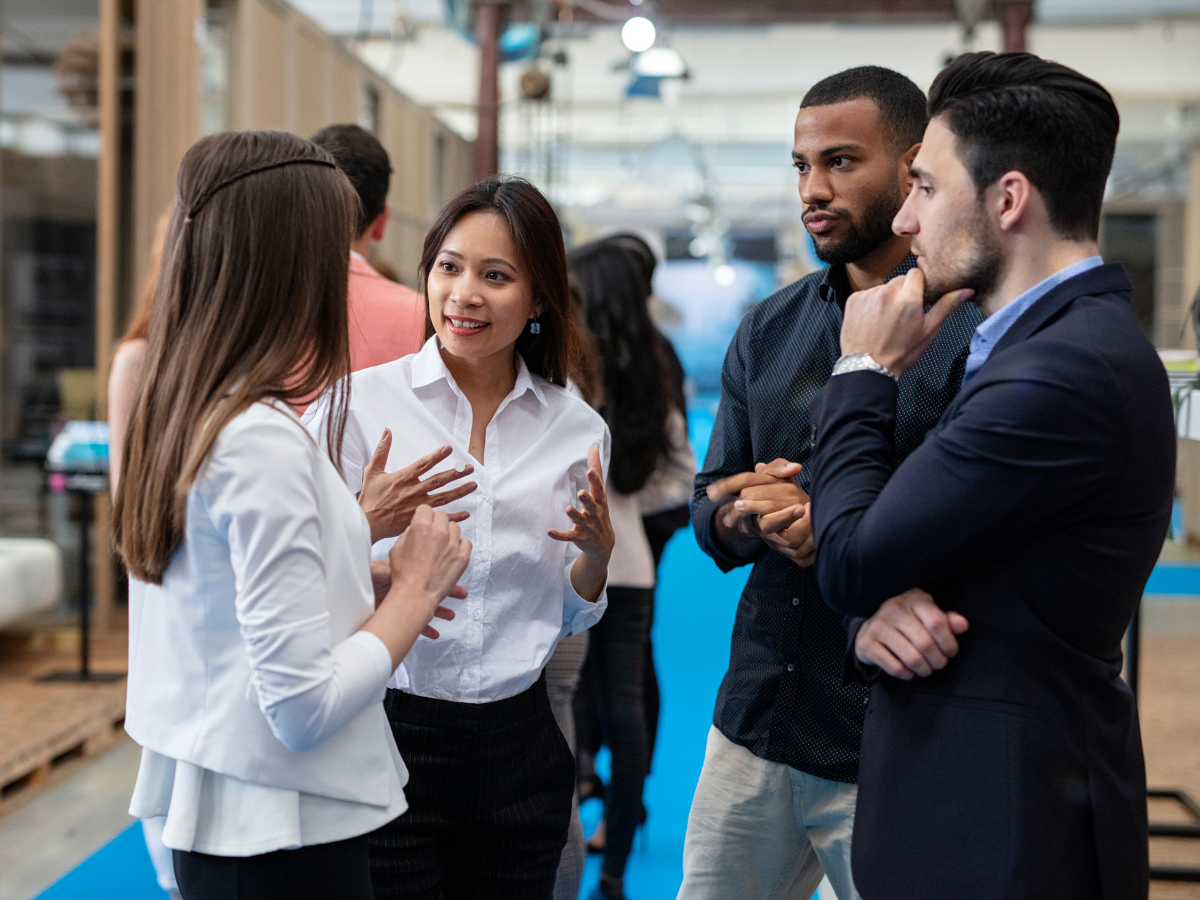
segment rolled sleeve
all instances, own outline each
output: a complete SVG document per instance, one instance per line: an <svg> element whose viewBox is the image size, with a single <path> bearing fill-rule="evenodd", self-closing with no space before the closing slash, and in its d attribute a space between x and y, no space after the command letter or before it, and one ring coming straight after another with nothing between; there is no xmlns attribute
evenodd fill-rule
<svg viewBox="0 0 1200 900"><path fill-rule="evenodd" d="M571 578L571 568L579 554L575 553L574 557L570 557L565 570L565 586L563 610L563 630L559 639L564 639L580 633L590 628L600 621L607 607L607 580L595 602L589 602L574 589Z"/></svg>

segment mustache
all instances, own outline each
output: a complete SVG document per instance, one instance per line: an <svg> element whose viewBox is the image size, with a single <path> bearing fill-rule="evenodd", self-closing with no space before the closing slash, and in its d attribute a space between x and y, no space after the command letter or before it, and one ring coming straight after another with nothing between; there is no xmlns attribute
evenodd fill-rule
<svg viewBox="0 0 1200 900"><path fill-rule="evenodd" d="M819 213L836 217L836 218L849 219L853 218L849 211L845 208L822 205L807 205L803 211L802 216L807 216L814 213Z"/></svg>

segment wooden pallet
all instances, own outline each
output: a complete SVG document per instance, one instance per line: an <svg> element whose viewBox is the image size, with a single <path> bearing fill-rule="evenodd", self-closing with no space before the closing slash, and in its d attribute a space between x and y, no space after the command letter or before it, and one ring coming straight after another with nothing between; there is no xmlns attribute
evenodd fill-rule
<svg viewBox="0 0 1200 900"><path fill-rule="evenodd" d="M27 677L0 677L0 816L4 816L47 788L64 780L86 761L124 741L125 683L102 684L42 684Z"/></svg>

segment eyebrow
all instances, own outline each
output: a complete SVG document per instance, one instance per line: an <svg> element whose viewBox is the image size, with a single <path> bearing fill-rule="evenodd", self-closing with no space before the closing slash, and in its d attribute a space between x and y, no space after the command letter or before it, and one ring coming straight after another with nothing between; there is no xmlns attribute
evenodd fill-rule
<svg viewBox="0 0 1200 900"><path fill-rule="evenodd" d="M911 178L924 181L929 181L930 179L929 173L915 165L910 165L909 173Z"/></svg>
<svg viewBox="0 0 1200 900"><path fill-rule="evenodd" d="M518 268L511 262L502 258L490 258L480 261L485 265L490 265L501 264L514 269ZM461 260L465 258L462 253L452 249L443 248L440 253L451 256Z"/></svg>
<svg viewBox="0 0 1200 900"><path fill-rule="evenodd" d="M826 158L847 152L861 151L865 149L864 145L857 143L846 143L822 149L817 155L822 158ZM802 159L806 155L792 151L792 159Z"/></svg>

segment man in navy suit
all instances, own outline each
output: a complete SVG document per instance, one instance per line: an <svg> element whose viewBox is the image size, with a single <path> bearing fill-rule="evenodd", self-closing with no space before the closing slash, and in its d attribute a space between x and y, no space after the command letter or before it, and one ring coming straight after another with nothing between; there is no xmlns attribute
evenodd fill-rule
<svg viewBox="0 0 1200 900"><path fill-rule="evenodd" d="M958 57L936 78L929 95L930 124L911 168L914 186L893 227L911 238L919 269L848 299L841 335L841 357L813 407L812 509L819 583L826 602L851 620L851 662L874 682L864 728L851 868L865 900L1016 900L1024 898L1145 900L1148 888L1145 776L1135 700L1120 677L1122 640L1167 531L1174 486L1174 426L1165 370L1137 325L1124 269L1099 260L1097 238L1104 190L1120 120L1108 91L1073 70L1028 54L975 53ZM973 337L962 390L923 443L897 467L892 453L898 376L917 360L951 311L969 296L988 315Z"/></svg>

